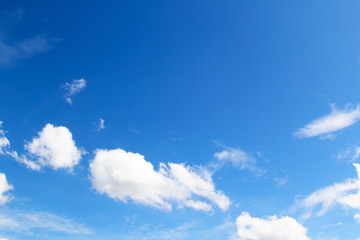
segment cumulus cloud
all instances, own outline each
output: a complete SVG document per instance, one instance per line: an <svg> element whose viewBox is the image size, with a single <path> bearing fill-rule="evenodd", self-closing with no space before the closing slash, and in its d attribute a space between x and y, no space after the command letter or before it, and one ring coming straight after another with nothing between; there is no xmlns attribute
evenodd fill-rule
<svg viewBox="0 0 360 240"><path fill-rule="evenodd" d="M38 137L33 138L32 141L27 143L24 147L26 151L23 154L19 155L17 151L9 150L10 143L1 127L2 122L0 120L0 154L4 154L10 156L18 162L24 164L29 168L35 170L40 170L44 167L49 167L56 170L62 168L72 170L79 162L81 158L86 152L84 150L76 148L75 142L72 137L72 135L68 128L61 126L55 126L51 124L47 124L38 134Z"/></svg>
<svg viewBox="0 0 360 240"><path fill-rule="evenodd" d="M210 167L214 169L215 170L217 170L221 168L227 164L232 164L232 166L241 170L248 170L254 173L255 175L260 176L264 175L266 172L266 170L262 169L257 166L257 160L250 154L238 148L231 148L233 147L224 146L225 148L223 151L215 153L214 158L218 161L214 162L211 162Z"/></svg>
<svg viewBox="0 0 360 240"><path fill-rule="evenodd" d="M61 87L64 88L66 92L64 96L64 97L69 104L72 104L72 98L75 94L80 92L80 91L86 87L86 80L82 78L78 80L74 80L70 83L66 83Z"/></svg>
<svg viewBox="0 0 360 240"><path fill-rule="evenodd" d="M7 176L3 173L0 173L0 205L3 205L9 201L10 201L10 196L6 193L14 188L13 187L13 186L8 183L6 177Z"/></svg>
<svg viewBox="0 0 360 240"><path fill-rule="evenodd" d="M44 230L48 232L61 232L69 234L90 234L94 231L83 224L77 222L71 219L63 217L50 213L41 211L37 212L18 210L5 209L1 209L0 214L0 232L22 232L33 235L36 231L40 230Z"/></svg>
<svg viewBox="0 0 360 240"><path fill-rule="evenodd" d="M299 223L294 219L288 216L279 218L275 216L268 217L267 219L251 217L248 212L243 212L237 219L236 223L239 240L311 240L307 235L307 229Z"/></svg>
<svg viewBox="0 0 360 240"><path fill-rule="evenodd" d="M51 124L47 124L38 134L39 136L35 138L24 146L32 158L36 159L33 161L28 160L28 163L24 162L29 167L33 169L44 167L50 167L56 170L62 168L71 169L78 164L83 154L85 154L84 150L78 149L76 146L71 133L68 128L61 126L55 126ZM29 162L33 162L32 166ZM33 167L38 166L40 167Z"/></svg>
<svg viewBox="0 0 360 240"><path fill-rule="evenodd" d="M321 189L314 192L304 199L298 201L295 208L305 208L305 212L303 215L304 218L308 218L312 216L313 212L316 207L320 206L316 213L317 216L321 216L325 214L329 209L337 205L349 209L353 209L360 212L360 164L354 163L358 176L357 178L350 178L345 181L341 183L336 183L330 186Z"/></svg>
<svg viewBox="0 0 360 240"><path fill-rule="evenodd" d="M226 211L232 202L220 191L216 191L215 186L209 173L203 168L194 168L180 164L173 163L161 164L157 172L151 163L145 160L143 156L137 153L127 152L121 149L107 150L96 150L96 157L91 161L90 168L91 180L94 189L101 194L105 194L111 198L120 200L124 202L131 200L136 203L167 210L171 210L174 202L180 207L186 206L199 210L209 211L213 209L211 205L215 205L224 211ZM207 199L208 202L197 200L200 198Z"/></svg>
<svg viewBox="0 0 360 240"><path fill-rule="evenodd" d="M332 105L332 109L330 114L328 115L314 120L302 128L296 131L294 135L300 138L306 138L310 137L319 136L323 139L332 139L336 136L332 133L348 127L356 123L360 118L360 104L356 108L352 108L347 106L343 109L339 109Z"/></svg>

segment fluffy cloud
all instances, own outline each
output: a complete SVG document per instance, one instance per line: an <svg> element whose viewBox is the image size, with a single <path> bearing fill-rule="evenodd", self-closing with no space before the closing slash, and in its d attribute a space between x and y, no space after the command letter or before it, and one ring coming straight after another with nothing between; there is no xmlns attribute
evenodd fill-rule
<svg viewBox="0 0 360 240"><path fill-rule="evenodd" d="M265 174L266 170L260 169L257 165L257 160L250 154L246 152L241 150L241 149L224 146L226 148L222 151L214 154L214 158L218 161L211 163L211 167L216 169L214 170L216 170L223 167L224 165L229 163L233 165L234 167L239 169L241 170L245 169L250 171L254 173L258 176Z"/></svg>
<svg viewBox="0 0 360 240"><path fill-rule="evenodd" d="M317 216L320 216L324 214L332 207L336 205L339 205L343 207L352 209L360 211L360 164L355 163L354 165L357 171L358 178L347 179L347 180L341 183L335 183L335 184L316 191L304 199L297 202L296 207L305 208L306 211L303 217L308 218L312 215L314 208L320 205L320 209L316 213ZM355 215L355 217L359 215Z"/></svg>
<svg viewBox="0 0 360 240"><path fill-rule="evenodd" d="M84 88L86 87L86 80L82 78L83 79L76 80L76 79L71 82L72 83L66 83L62 86L65 90L66 92L64 96L66 100L69 104L72 104L72 99L73 95L74 95L79 92Z"/></svg>
<svg viewBox="0 0 360 240"><path fill-rule="evenodd" d="M26 152L20 155L15 151L9 150L10 142L5 136L4 132L1 128L2 123L0 120L0 154L5 154L12 157L17 161L25 165L29 168L35 170L40 170L44 167L50 167L56 170L62 168L72 170L72 168L78 164L85 151L76 147L75 142L72 137L72 135L68 128L61 126L55 126L51 124L47 124L38 134L39 136L35 138L24 146Z"/></svg>
<svg viewBox="0 0 360 240"><path fill-rule="evenodd" d="M205 170L201 168L197 169L192 168L183 164L170 163L166 164L161 164L157 172L151 163L146 161L143 156L137 153L127 152L121 149L114 150L97 150L96 155L90 165L91 180L94 188L101 194L105 194L114 199L120 200L124 202L131 200L136 203L168 210L172 210L172 202L176 202L180 207L184 206L191 207L198 210L210 211L212 208L210 204L203 201L195 200L192 197L205 198L225 212L232 202L220 191L215 191L215 186L209 173Z"/></svg>
<svg viewBox="0 0 360 240"><path fill-rule="evenodd" d="M71 133L68 128L61 126L55 126L51 124L47 124L39 134L39 136L35 138L29 143L25 145L25 148L29 153L31 157L37 159L34 161L23 159L28 161L24 162L27 166L33 169L37 169L43 167L50 167L56 170L57 169L62 168L71 169L78 164L82 156L85 152L77 148L73 139Z"/></svg>
<svg viewBox="0 0 360 240"><path fill-rule="evenodd" d="M13 186L8 183L6 177L7 176L3 173L0 173L0 205L3 205L10 200L10 198L6 193L14 188L13 187Z"/></svg>
<svg viewBox="0 0 360 240"><path fill-rule="evenodd" d="M276 216L272 216L267 219L258 218L252 217L247 212L243 212L237 219L236 223L239 240L310 240L306 233L307 233L307 229L304 227L294 219L290 217L285 217L277 218Z"/></svg>
<svg viewBox="0 0 360 240"><path fill-rule="evenodd" d="M343 109L339 109L332 105L332 112L328 115L314 120L302 128L296 131L294 135L300 138L306 138L310 137L319 136L322 138L332 138L336 137L332 133L340 130L350 126L357 122L360 118L360 104L355 108L346 107Z"/></svg>

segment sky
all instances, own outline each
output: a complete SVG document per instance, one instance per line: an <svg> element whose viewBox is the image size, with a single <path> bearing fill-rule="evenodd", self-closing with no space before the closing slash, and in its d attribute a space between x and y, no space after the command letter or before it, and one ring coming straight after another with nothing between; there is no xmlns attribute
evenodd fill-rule
<svg viewBox="0 0 360 240"><path fill-rule="evenodd" d="M340 1L244 1L239 0L209 1L31 1L5 0L0 3L0 240L70 239L179 240L360 240L360 83L360 2L352 0Z"/></svg>

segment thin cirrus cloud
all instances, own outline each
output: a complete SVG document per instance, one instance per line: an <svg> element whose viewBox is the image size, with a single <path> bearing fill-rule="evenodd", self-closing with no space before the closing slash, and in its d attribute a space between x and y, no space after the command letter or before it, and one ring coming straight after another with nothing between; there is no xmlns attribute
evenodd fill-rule
<svg viewBox="0 0 360 240"><path fill-rule="evenodd" d="M216 171L220 169L229 164L230 164L234 167L240 170L247 170L253 173L257 176L261 176L265 174L267 170L261 168L257 166L257 161L255 157L251 154L244 151L238 148L234 148L222 145L225 149L223 151L215 153L214 157L216 161L210 162L209 167L215 171Z"/></svg>
<svg viewBox="0 0 360 240"><path fill-rule="evenodd" d="M90 171L92 184L94 189L101 194L105 194L111 198L126 202L130 200L136 203L166 210L171 210L174 202L179 207L190 207L198 210L207 211L211 211L213 204L225 212L229 207L231 202L221 191L217 191L210 175L205 169L201 168L196 169L182 164L171 163L161 164L158 171L154 170L153 166L150 162L146 161L144 157L138 153L127 152L121 149L109 150L99 149L90 164Z"/></svg>
<svg viewBox="0 0 360 240"><path fill-rule="evenodd" d="M2 21L0 24L0 68L8 68L13 66L17 61L30 58L40 53L47 51L52 48L53 43L56 42L56 39L47 37L45 34L39 34L32 37L20 40L8 41L9 37L9 28L13 28L12 26L23 20L23 9L18 9L13 12L1 12L0 17Z"/></svg>
<svg viewBox="0 0 360 240"><path fill-rule="evenodd" d="M299 223L293 218L287 216L278 218L277 216L272 216L265 219L261 218L251 217L249 213L243 212L237 219L236 224L237 228L238 240L311 240L307 235L307 229Z"/></svg>
<svg viewBox="0 0 360 240"><path fill-rule="evenodd" d="M98 122L97 126L98 124L96 131L100 131L104 129L105 129L105 120L101 118L100 117Z"/></svg>
<svg viewBox="0 0 360 240"><path fill-rule="evenodd" d="M15 151L9 150L10 143L4 134L4 130L0 129L0 153L5 154L10 156L20 163L24 164L29 168L33 170L40 170L45 167L49 167L55 170L62 169L72 170L79 162L84 154L86 153L85 150L77 148L75 142L69 129L63 126L55 126L49 123L38 133L38 137L33 138L32 141L25 144L24 149L25 149L24 153L20 155Z"/></svg>
<svg viewBox="0 0 360 240"><path fill-rule="evenodd" d="M350 162L354 162L359 159L360 155L360 146L356 145L349 148L344 151L342 151L335 157L340 160L346 159Z"/></svg>
<svg viewBox="0 0 360 240"><path fill-rule="evenodd" d="M346 105L344 109L338 109L335 105L331 105L332 109L330 114L326 116L316 119L311 122L298 130L293 134L299 138L306 138L318 136L323 139L332 139L336 137L333 133L348 127L356 123L360 118L360 104L356 108L352 108Z"/></svg>
<svg viewBox="0 0 360 240"><path fill-rule="evenodd" d="M56 232L70 234L76 234L85 235L92 234L93 230L85 225L76 221L72 219L56 215L52 213L41 211L28 211L16 209L10 209L4 208L0 210L0 230L2 233L6 233L10 235L15 233L23 233L34 236L40 230L43 232L53 233Z"/></svg>
<svg viewBox="0 0 360 240"><path fill-rule="evenodd" d="M316 191L308 196L304 199L298 200L295 205L295 209L305 209L303 216L303 218L310 218L313 214L314 209L319 206L321 207L315 212L316 216L320 216L324 215L327 211L333 207L338 206L348 209L352 209L356 211L354 218L359 221L360 207L360 163L354 163L357 173L357 178L350 178L340 183L336 183L330 186L321 189Z"/></svg>
<svg viewBox="0 0 360 240"><path fill-rule="evenodd" d="M66 82L62 87L66 92L65 91L64 97L67 103L72 104L72 97L76 94L78 93L86 87L86 80L82 78L80 79L75 79L70 83Z"/></svg>
<svg viewBox="0 0 360 240"><path fill-rule="evenodd" d="M18 60L30 58L39 53L50 50L52 45L47 37L43 35L39 35L32 38L26 39L16 43L10 44L1 39L0 35L0 66L3 68L8 68L14 65Z"/></svg>

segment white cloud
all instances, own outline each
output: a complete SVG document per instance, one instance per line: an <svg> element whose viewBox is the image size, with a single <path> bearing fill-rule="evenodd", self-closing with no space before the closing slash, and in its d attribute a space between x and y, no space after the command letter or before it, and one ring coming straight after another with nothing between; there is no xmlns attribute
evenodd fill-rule
<svg viewBox="0 0 360 240"><path fill-rule="evenodd" d="M101 194L105 194L114 199L120 200L124 202L131 200L136 203L150 206L162 209L171 210L173 201L180 206L185 206L192 207L198 210L210 211L212 208L210 203L193 199L194 196L205 198L225 212L232 202L220 191L215 191L215 186L210 175L205 169L201 168L195 169L183 164L170 163L166 164L160 164L159 170L155 171L153 165L145 160L143 156L137 153L127 152L121 149L114 150L97 150L96 155L90 165L91 180L94 188Z"/></svg>
<svg viewBox="0 0 360 240"><path fill-rule="evenodd" d="M11 156L13 158L18 162L22 163L26 165L30 168L34 170L40 170L40 165L30 160L29 161L25 155L23 155L19 156L17 152L15 151L10 150L10 143L5 134L4 130L1 129L3 121L0 121L0 154Z"/></svg>
<svg viewBox="0 0 360 240"><path fill-rule="evenodd" d="M353 165L356 167L358 178L347 179L347 180L341 183L336 183L330 186L321 189L314 192L304 199L298 201L295 207L298 208L305 208L305 212L303 216L305 218L311 217L315 208L320 205L320 209L316 213L317 216L321 216L327 212L331 207L338 205L348 209L352 209L360 211L360 164L354 163Z"/></svg>
<svg viewBox="0 0 360 240"><path fill-rule="evenodd" d="M79 92L86 87L86 80L82 78L78 80L74 80L70 83L66 83L62 86L66 91L65 95L64 96L66 100L69 104L72 104L72 98L75 94Z"/></svg>
<svg viewBox="0 0 360 240"><path fill-rule="evenodd" d="M354 219L357 220L360 224L360 214L358 213L354 215Z"/></svg>
<svg viewBox="0 0 360 240"><path fill-rule="evenodd" d="M360 118L360 104L355 108L351 108L347 106L343 109L339 109L332 105L332 110L330 114L326 116L316 119L311 122L304 127L296 131L294 135L300 138L306 138L310 137L319 136L323 139L334 139L335 135L331 133L333 133L340 130L348 127L356 123Z"/></svg>
<svg viewBox="0 0 360 240"><path fill-rule="evenodd" d="M31 157L36 159L35 161L31 161L24 157L29 163L23 162L29 167L33 169L49 166L55 170L61 168L71 169L78 164L82 156L86 152L77 148L73 139L71 133L68 128L61 126L55 126L51 124L47 124L39 134L39 136L35 138L29 143L25 144L25 149L29 152ZM33 163L31 166L31 162Z"/></svg>
<svg viewBox="0 0 360 240"><path fill-rule="evenodd" d="M285 177L275 177L273 178L275 182L278 186L282 186L287 184L289 181L289 177L287 176L283 176Z"/></svg>
<svg viewBox="0 0 360 240"><path fill-rule="evenodd" d="M9 145L10 147L10 143L9 140L5 137L5 133L3 129L2 130L2 126L3 122L1 120L0 123L0 154L5 154L5 150Z"/></svg>
<svg viewBox="0 0 360 240"><path fill-rule="evenodd" d="M187 200L189 201L185 201L184 204L185 206L193 208L197 210L207 211L211 211L212 210L212 206L209 204L201 201Z"/></svg>
<svg viewBox="0 0 360 240"><path fill-rule="evenodd" d="M237 219L236 223L239 240L311 240L307 235L307 229L304 227L294 219L288 216L279 218L275 216L271 216L266 219L251 217L248 212L243 212Z"/></svg>
<svg viewBox="0 0 360 240"><path fill-rule="evenodd" d="M72 135L68 128L61 126L55 126L51 124L47 124L38 134L39 136L35 138L24 146L26 153L20 155L15 151L9 150L10 142L5 136L4 132L1 128L2 123L0 120L0 154L5 154L12 157L18 162L24 164L29 168L35 170L40 170L44 167L50 167L56 170L62 168L72 170L72 168L78 164L85 151L76 147L75 142L72 137Z"/></svg>
<svg viewBox="0 0 360 240"><path fill-rule="evenodd" d="M71 234L90 234L94 231L84 225L77 222L71 219L63 217L58 216L51 213L45 212L36 212L17 210L5 209L0 210L0 231L5 232L21 232L29 234L34 234L33 232L41 229L45 230L49 232L61 232Z"/></svg>
<svg viewBox="0 0 360 240"><path fill-rule="evenodd" d="M7 176L3 173L0 173L0 205L3 205L9 201L10 201L10 197L11 196L7 195L7 192L13 189L13 186L8 183L6 177Z"/></svg>
<svg viewBox="0 0 360 240"><path fill-rule="evenodd" d="M335 157L340 160L346 159L351 162L355 162L360 156L360 147L358 146L353 146L344 151L342 151Z"/></svg>
<svg viewBox="0 0 360 240"><path fill-rule="evenodd" d="M105 120L101 118L99 118L98 126L97 131L99 131L105 129L105 123L104 125L105 121Z"/></svg>
<svg viewBox="0 0 360 240"><path fill-rule="evenodd" d="M29 159L23 153L20 157L16 151L7 151L6 154L10 156L18 162L22 164L24 164L29 168L33 170L35 170L40 171L42 167L41 166L41 165L34 161Z"/></svg>
<svg viewBox="0 0 360 240"><path fill-rule="evenodd" d="M147 240L157 240L162 239L171 240L186 239L189 235L189 229L193 228L194 227L194 223L184 223L180 225L172 228L170 228L156 229L148 231L143 234L146 236L142 239Z"/></svg>
<svg viewBox="0 0 360 240"><path fill-rule="evenodd" d="M222 151L214 154L214 158L218 161L210 163L210 167L215 169L216 170L217 170L223 167L224 165L229 163L233 165L233 167L243 170L245 169L250 171L254 173L255 175L260 176L264 175L267 171L263 169L260 169L257 165L257 160L250 154L246 152L241 150L241 149L224 146L226 148Z"/></svg>

